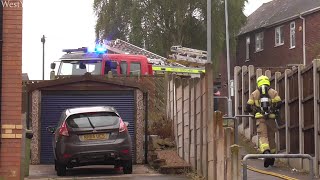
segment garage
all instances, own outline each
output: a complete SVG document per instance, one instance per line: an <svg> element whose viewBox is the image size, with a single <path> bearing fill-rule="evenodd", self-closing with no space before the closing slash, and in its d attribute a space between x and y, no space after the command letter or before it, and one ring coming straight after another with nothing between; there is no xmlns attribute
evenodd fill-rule
<svg viewBox="0 0 320 180"><path fill-rule="evenodd" d="M52 134L46 131L46 127L51 126L56 126L59 120L61 113L64 109L75 107L84 106L112 106L116 108L123 120L129 122L129 132L134 143L135 126L134 115L134 95L133 91L105 91L101 92L97 91L67 91L69 92L57 91L52 92L43 92L41 99L41 153L40 163L45 164L54 163L51 140ZM134 146L135 142L133 145L132 154L135 155Z"/></svg>
<svg viewBox="0 0 320 180"><path fill-rule="evenodd" d="M68 108L83 106L111 106L115 107L124 121L129 123L128 129L132 140L132 156L134 164L142 164L145 160L145 144L144 143L146 116L144 104L147 97L144 88L137 83L135 79L129 77L121 79L110 79L88 75L83 76L71 77L66 78L39 82L29 82L27 86L28 92L28 98L27 102L29 103L28 109L29 125L34 133L34 137L31 142L31 164L54 164L54 158L52 144L52 134L45 129L49 126L55 127L60 119L61 112Z"/></svg>

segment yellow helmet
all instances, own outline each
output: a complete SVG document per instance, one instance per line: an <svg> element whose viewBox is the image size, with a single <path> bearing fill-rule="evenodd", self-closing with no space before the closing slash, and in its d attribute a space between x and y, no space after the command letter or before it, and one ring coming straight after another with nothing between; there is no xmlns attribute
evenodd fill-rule
<svg viewBox="0 0 320 180"><path fill-rule="evenodd" d="M266 85L270 86L270 81L268 77L263 75L261 77L260 75L257 79L257 85L259 89L262 85Z"/></svg>

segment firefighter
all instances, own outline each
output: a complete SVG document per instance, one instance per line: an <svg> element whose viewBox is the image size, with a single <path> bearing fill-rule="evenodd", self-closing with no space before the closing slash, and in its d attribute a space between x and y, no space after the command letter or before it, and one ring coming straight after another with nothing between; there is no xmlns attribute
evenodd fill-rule
<svg viewBox="0 0 320 180"><path fill-rule="evenodd" d="M276 118L279 115L275 112L278 112L281 105L281 99L277 91L270 87L270 79L266 76L262 75L257 78L257 88L250 96L246 106L246 112L253 114L256 121L257 130L259 146L259 151L264 154L272 154L276 153L275 134L277 129ZM275 158L266 158L264 161L264 167L274 166Z"/></svg>

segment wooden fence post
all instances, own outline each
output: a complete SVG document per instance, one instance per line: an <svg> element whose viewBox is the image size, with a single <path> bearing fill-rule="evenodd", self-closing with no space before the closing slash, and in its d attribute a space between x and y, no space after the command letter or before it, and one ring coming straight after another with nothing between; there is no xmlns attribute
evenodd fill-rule
<svg viewBox="0 0 320 180"><path fill-rule="evenodd" d="M182 144L181 142L182 148L181 148L182 150L182 157L185 161L186 160L186 156L185 152L186 154L185 145L186 145L185 142L185 115L184 117L185 108L184 104L185 98L185 79L181 79L181 95L182 93L181 100L181 116L182 120L181 124L182 123L181 127L182 135L181 140L182 138Z"/></svg>
<svg viewBox="0 0 320 180"><path fill-rule="evenodd" d="M177 105L177 110L176 114L177 118L177 128L178 146L178 152L179 156L183 158L184 151L183 150L183 87L181 78L178 78L176 81L176 83L180 86L178 86L176 91L177 91L176 97Z"/></svg>
<svg viewBox="0 0 320 180"><path fill-rule="evenodd" d="M278 79L280 78L281 74L280 72L276 72L275 75L275 81L274 79L275 83L275 89L279 94L279 88ZM276 147L278 153L280 150L280 134L278 130L276 132ZM282 96L281 98L283 98Z"/></svg>
<svg viewBox="0 0 320 180"><path fill-rule="evenodd" d="M301 72L304 67L305 66L302 65L298 66L298 88L299 110L299 153L304 153L304 133L303 129L304 125L304 114L302 101L303 97L303 80ZM302 160L300 163L301 164Z"/></svg>
<svg viewBox="0 0 320 180"><path fill-rule="evenodd" d="M235 101L235 105L234 109L235 111L235 115L239 115L240 113L239 107L240 105L239 98L243 98L241 97L239 97L239 88L243 85L239 84L241 83L238 77L238 75L241 70L242 69L238 66L237 65L234 69L234 83L235 95L234 99Z"/></svg>
<svg viewBox="0 0 320 180"><path fill-rule="evenodd" d="M225 129L225 144L224 142L225 148L224 146L225 152L225 159L226 163L225 164L225 176L227 180L231 180L232 178L232 165L233 163L231 157L231 148L230 148L234 143L233 133L232 128L229 127Z"/></svg>
<svg viewBox="0 0 320 180"><path fill-rule="evenodd" d="M319 174L319 115L319 101L320 103L319 94L319 83L320 79L319 76L320 60L314 60L313 63L313 76L314 98L314 135L315 151L314 168L314 172L316 175L317 177Z"/></svg>
<svg viewBox="0 0 320 180"><path fill-rule="evenodd" d="M188 163L190 163L190 95L190 84L187 83L189 82L188 80L184 80L184 87L183 92L184 90L183 97L183 115L184 133L184 160Z"/></svg>
<svg viewBox="0 0 320 180"><path fill-rule="evenodd" d="M213 116L214 116L212 120L208 120L208 132L207 130L208 136L208 178L209 180L214 179L216 179L216 173L215 175L216 170L215 157L216 157L215 134L214 130L215 126L215 124L217 116L217 112L215 112Z"/></svg>
<svg viewBox="0 0 320 180"><path fill-rule="evenodd" d="M202 107L201 109L202 113L202 124L201 128L202 138L202 173L203 175L207 180L208 176L208 149L207 142L208 144L207 135L207 111L209 107L207 105L209 104L207 103L209 100L207 95L208 91L208 85L207 81L209 72L204 75L202 73L203 78L201 80L201 85L202 91L201 89ZM212 87L212 82L211 85Z"/></svg>
<svg viewBox="0 0 320 180"><path fill-rule="evenodd" d="M256 71L256 76L257 78L262 75L263 71L262 73L262 69L258 68Z"/></svg>
<svg viewBox="0 0 320 180"><path fill-rule="evenodd" d="M249 87L248 91L249 89L249 96L250 98L250 94L253 92L251 91L253 84L251 78L254 74L254 67L253 65L249 65L248 70L248 76L249 80L248 81ZM253 118L248 118L249 122L249 133L250 137L249 138L250 140L253 136L253 130L254 128L252 127L256 126L253 122Z"/></svg>
<svg viewBox="0 0 320 180"><path fill-rule="evenodd" d="M215 159L216 159L215 152L215 148L216 150L214 135L213 130L216 125L215 121L213 117L213 113L214 109L213 104L213 74L212 69L213 69L211 64L207 64L206 67L206 96L207 102L206 107L207 134L207 145L206 149L207 153L207 179L211 180L212 179L216 179L216 169L214 165Z"/></svg>
<svg viewBox="0 0 320 180"><path fill-rule="evenodd" d="M191 135L191 140L190 153L191 153L190 157L191 165L193 165L194 169L197 170L197 139L196 132L197 134L196 117L196 86L195 79L190 79L189 81L191 86L190 99L191 97L190 108L190 112L191 117L190 117Z"/></svg>
<svg viewBox="0 0 320 180"><path fill-rule="evenodd" d="M242 95L241 93L242 98L242 102L241 107L242 107L241 114L244 114L244 112L246 104L247 99L245 99L244 91L245 89L245 82L244 77L247 70L247 66L242 66L242 83L241 81L242 85L241 87L242 89ZM241 131L245 134L245 128L247 120L246 118L245 122L243 119L242 123L242 127Z"/></svg>
<svg viewBox="0 0 320 180"><path fill-rule="evenodd" d="M195 108L196 110L196 142L197 146L196 150L197 154L197 172L198 174L202 174L202 143L203 145L202 137L203 135L201 130L202 126L202 89L201 82L202 78L200 78L196 83L196 98L195 96L196 104Z"/></svg>
<svg viewBox="0 0 320 180"><path fill-rule="evenodd" d="M286 153L289 154L290 152L290 128L289 130L290 122L290 115L289 98L289 83L288 74L292 73L290 69L286 69L285 72L285 115L286 131Z"/></svg>
<svg viewBox="0 0 320 180"><path fill-rule="evenodd" d="M167 119L171 119L170 116L171 109L170 98L171 96L170 91L171 87L170 80L170 76L168 72L166 72L165 75L164 79L165 91L166 93L165 94L166 104L165 102L166 106L166 117Z"/></svg>
<svg viewBox="0 0 320 180"><path fill-rule="evenodd" d="M225 168L225 155L224 142L225 144L224 129L223 124L222 113L221 112L217 112L216 115L216 125L215 130L216 144L217 142L216 149L217 163L216 165L217 177L220 177L217 179L226 179L224 178Z"/></svg>
<svg viewBox="0 0 320 180"><path fill-rule="evenodd" d="M241 178L241 168L240 151L240 146L235 144L230 147L231 151L232 167L232 180L240 180Z"/></svg>

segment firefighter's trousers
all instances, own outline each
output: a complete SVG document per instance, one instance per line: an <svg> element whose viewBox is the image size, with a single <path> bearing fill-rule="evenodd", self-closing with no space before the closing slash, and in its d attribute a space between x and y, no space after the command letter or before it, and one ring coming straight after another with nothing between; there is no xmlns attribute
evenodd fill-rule
<svg viewBox="0 0 320 180"><path fill-rule="evenodd" d="M257 128L257 132L259 141L258 146L259 144L259 149L261 153L266 152L264 151L268 150L272 153L276 153L275 133L277 130L276 124L274 119L270 119L259 118L256 122Z"/></svg>

